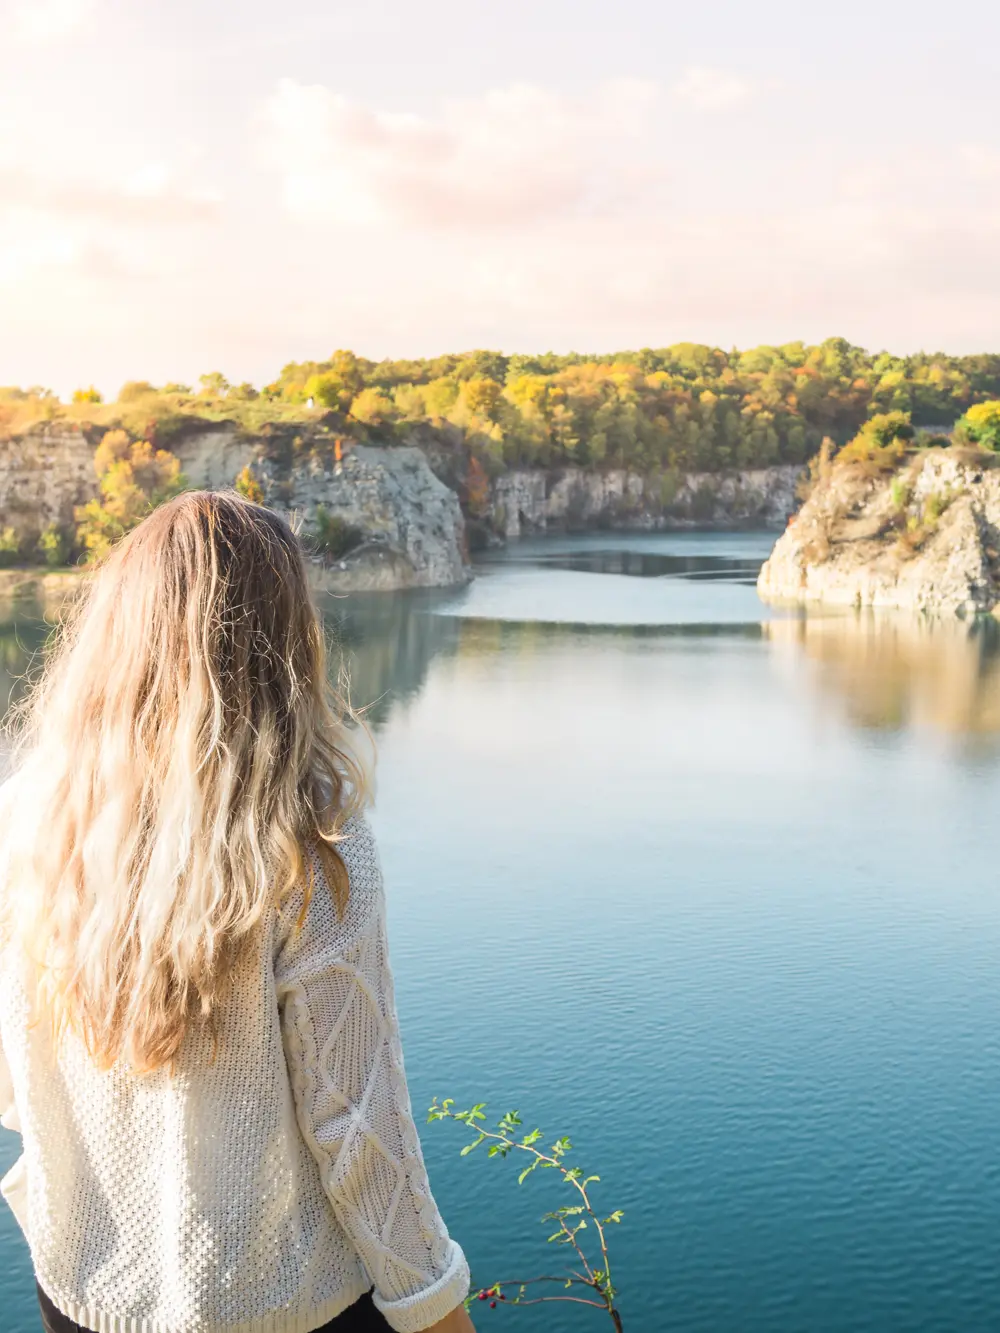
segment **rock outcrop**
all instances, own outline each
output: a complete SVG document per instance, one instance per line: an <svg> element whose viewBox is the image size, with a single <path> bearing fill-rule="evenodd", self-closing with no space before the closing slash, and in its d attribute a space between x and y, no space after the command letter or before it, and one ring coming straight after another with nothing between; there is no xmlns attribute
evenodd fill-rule
<svg viewBox="0 0 1000 1333"><path fill-rule="evenodd" d="M870 477L856 465L833 466L780 538L757 580L760 596L772 601L905 609L966 616L994 610L1000 599L1000 471L992 468L993 457L969 458L954 450L932 449L918 454L892 476Z"/></svg>
<svg viewBox="0 0 1000 1333"><path fill-rule="evenodd" d="M357 537L357 545L340 559L314 562L317 586L340 591L452 585L469 578L463 516L457 495L435 476L419 448L352 446L338 460L333 440L320 431L304 434L246 436L230 425L199 426L165 442L179 458L185 476L192 487L214 489L232 486L239 472L249 464L264 487L267 502L298 520L307 531L315 524L319 508ZM0 522L33 537L52 522L71 529L75 507L97 494L92 442L81 431L63 426L38 428L0 443Z"/></svg>
<svg viewBox="0 0 1000 1333"><path fill-rule="evenodd" d="M50 525L72 528L75 508L97 494L97 480L93 465L94 446L79 429L54 423L37 427L21 435L0 441L0 524L14 529L18 536L33 538Z"/></svg>
<svg viewBox="0 0 1000 1333"><path fill-rule="evenodd" d="M317 435L292 441L290 448L275 448L272 439L248 438L228 427L184 438L173 447L192 486L215 488L230 485L244 466L251 465L263 485L269 502L300 519L307 530L315 523L318 509L360 535L358 547L315 571L318 585L338 591L379 590L417 586L445 586L463 582L469 577L462 512L457 495L433 474L423 453L416 447L350 445L338 461L332 441Z"/></svg>
<svg viewBox="0 0 1000 1333"><path fill-rule="evenodd" d="M488 518L494 529L509 539L531 532L599 527L649 530L703 526L782 526L797 504L795 492L801 469L795 466L777 466L772 468L726 473L663 474L651 476L620 470L596 472L573 468L552 472L535 469L517 469L501 475L491 485Z"/></svg>

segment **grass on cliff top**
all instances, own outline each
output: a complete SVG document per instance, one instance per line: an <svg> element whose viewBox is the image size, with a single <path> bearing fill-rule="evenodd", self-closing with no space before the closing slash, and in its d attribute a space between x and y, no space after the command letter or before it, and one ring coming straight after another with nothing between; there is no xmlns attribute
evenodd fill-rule
<svg viewBox="0 0 1000 1333"><path fill-rule="evenodd" d="M230 423L250 434L259 434L269 425L283 423L307 426L317 425L330 415L328 409L267 399L216 398L197 394L150 392L124 402L104 403L81 402L64 404L53 398L30 397L0 401L0 438L12 438L38 425L61 424L87 431L121 428L136 436L155 434L162 439L189 429L197 422L216 424Z"/></svg>

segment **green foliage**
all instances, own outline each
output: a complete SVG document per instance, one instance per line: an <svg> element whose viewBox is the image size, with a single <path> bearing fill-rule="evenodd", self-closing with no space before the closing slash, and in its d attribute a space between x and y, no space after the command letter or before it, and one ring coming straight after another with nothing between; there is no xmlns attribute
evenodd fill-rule
<svg viewBox="0 0 1000 1333"><path fill-rule="evenodd" d="M21 538L17 531L11 526L6 526L0 530L0 566L6 567L16 564L21 554Z"/></svg>
<svg viewBox="0 0 1000 1333"><path fill-rule="evenodd" d="M912 483L908 478L900 477L895 477L891 483L890 494L893 507L897 512L905 510L909 503L913 488Z"/></svg>
<svg viewBox="0 0 1000 1333"><path fill-rule="evenodd" d="M169 384L159 393L146 381L131 381L112 408L91 401L63 406L44 388L0 390L0 435L63 414L125 427L131 434L162 439L160 425L191 416L233 422L251 433L281 422L314 422L324 409L344 416L337 429L361 439L374 427L386 438L406 439L421 424L436 433L436 446L456 451L454 473L461 475L470 447L492 471L517 466L608 468L625 467L653 476L809 462L828 438L832 452L851 441L855 460L876 473L913 445L934 442L928 431L949 429L961 418L958 441L1000 450L1000 354L956 357L928 352L905 357L869 352L839 337L813 345L797 342L730 351L693 342L600 355L550 353L507 355L486 348L422 359L372 361L341 348L322 360L291 362L259 393L249 383L232 386L219 371L205 376L195 396L185 385ZM892 422L923 432L913 443Z"/></svg>
<svg viewBox="0 0 1000 1333"><path fill-rule="evenodd" d="M995 452L1000 452L1000 400L990 400L972 405L956 425L956 437L963 442L977 445Z"/></svg>
<svg viewBox="0 0 1000 1333"><path fill-rule="evenodd" d="M55 568L66 564L70 554L71 546L71 540L67 533L57 524L50 524L41 533L38 538L37 547L45 564L51 568Z"/></svg>
<svg viewBox="0 0 1000 1333"><path fill-rule="evenodd" d="M353 400L350 407L350 415L364 424L378 425L391 420L397 415L397 409L394 400L381 390L376 388L364 388Z"/></svg>
<svg viewBox="0 0 1000 1333"><path fill-rule="evenodd" d="M146 440L131 441L126 431L116 430L105 434L95 453L94 464L99 481L100 497L76 509L77 541L92 562L103 558L117 541L158 505L184 489L185 481L180 472L179 460L166 450L156 449Z"/></svg>
<svg viewBox="0 0 1000 1333"><path fill-rule="evenodd" d="M97 405L103 403L103 397L100 393L93 385L87 388L79 388L72 393L72 402L79 405L88 404L93 404Z"/></svg>
<svg viewBox="0 0 1000 1333"><path fill-rule="evenodd" d="M309 538L311 546L319 553L333 560L339 559L359 545L364 535L355 527L339 516L332 514L322 505L318 504Z"/></svg>
<svg viewBox="0 0 1000 1333"><path fill-rule="evenodd" d="M203 396L216 399L226 397L230 389L229 382L221 372L216 371L205 374L199 377L200 391Z"/></svg>
<svg viewBox="0 0 1000 1333"><path fill-rule="evenodd" d="M567 1162L574 1147L568 1137L557 1138L547 1147L541 1146L544 1136L538 1127L522 1134L523 1122L518 1111L507 1112L489 1129L484 1102L466 1110L455 1110L453 1100L435 1101L428 1111L428 1122L451 1120L464 1125L473 1135L459 1152L464 1158L486 1144L487 1158L520 1157L519 1186L538 1170L556 1172L561 1182L572 1190L572 1201L543 1214L541 1221L555 1225L546 1242L566 1249L571 1266L563 1274L499 1281L478 1289L466 1301L467 1307L477 1301L506 1302L517 1305L565 1302L604 1310L619 1333L623 1322L614 1302L618 1293L613 1283L607 1229L620 1223L625 1214L619 1209L601 1216L592 1202L591 1189L601 1178Z"/></svg>

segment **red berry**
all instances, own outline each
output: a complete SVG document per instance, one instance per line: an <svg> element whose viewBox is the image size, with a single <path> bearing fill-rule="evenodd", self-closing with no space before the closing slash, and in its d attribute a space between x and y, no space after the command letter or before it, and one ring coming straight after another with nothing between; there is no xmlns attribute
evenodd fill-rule
<svg viewBox="0 0 1000 1333"><path fill-rule="evenodd" d="M487 1298L487 1293L485 1290L481 1290L478 1294L478 1299L481 1301L485 1301Z"/></svg>
<svg viewBox="0 0 1000 1333"><path fill-rule="evenodd" d="M502 1302L506 1299L505 1295L503 1293L499 1293L499 1298Z"/></svg>
<svg viewBox="0 0 1000 1333"><path fill-rule="evenodd" d="M496 1300L491 1300L490 1304L491 1308L496 1308Z"/></svg>

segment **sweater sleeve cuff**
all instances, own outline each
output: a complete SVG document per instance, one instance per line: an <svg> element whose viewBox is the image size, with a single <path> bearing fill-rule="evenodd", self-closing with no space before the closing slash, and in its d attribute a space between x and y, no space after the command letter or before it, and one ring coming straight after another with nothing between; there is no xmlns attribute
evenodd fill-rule
<svg viewBox="0 0 1000 1333"><path fill-rule="evenodd" d="M444 1273L433 1285L402 1299L391 1301L381 1298L376 1290L373 1297L375 1305L395 1333L419 1333L443 1319L465 1300L470 1287L470 1271L463 1252L457 1242L451 1241L448 1264Z"/></svg>

